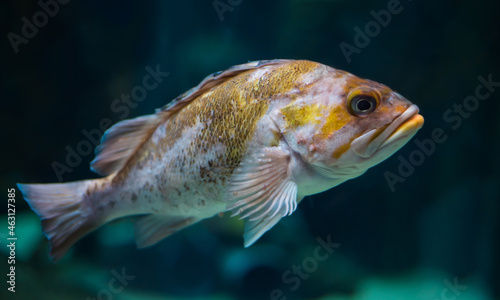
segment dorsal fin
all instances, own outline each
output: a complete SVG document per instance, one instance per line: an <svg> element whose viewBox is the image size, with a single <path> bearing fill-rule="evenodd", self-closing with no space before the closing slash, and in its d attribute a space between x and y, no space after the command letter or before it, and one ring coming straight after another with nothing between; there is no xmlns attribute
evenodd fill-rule
<svg viewBox="0 0 500 300"><path fill-rule="evenodd" d="M101 143L96 149L96 157L91 163L91 170L102 176L106 176L121 170L130 158L138 149L151 135L159 124L165 119L159 114L148 115L128 120L121 121L110 128L105 132L102 138Z"/></svg>
<svg viewBox="0 0 500 300"><path fill-rule="evenodd" d="M286 63L291 60L266 60L264 61L256 61L245 64L233 66L226 70L217 72L208 76L195 87L182 94L162 108L157 110L156 114L143 116L133 119L121 121L110 128L104 134L100 144L96 149L96 157L91 164L91 169L100 175L106 176L116 172L122 169L133 155L151 136L158 126L171 116L179 111L201 95L220 84L244 72L266 66Z"/></svg>
<svg viewBox="0 0 500 300"><path fill-rule="evenodd" d="M219 71L207 76L196 86L187 91L176 98L168 104L158 110L160 111L177 111L184 107L199 96L207 92L214 87L229 79L249 70L256 69L267 66L287 63L293 60L277 59L273 60L269 60L255 61L244 64L233 66L223 71Z"/></svg>

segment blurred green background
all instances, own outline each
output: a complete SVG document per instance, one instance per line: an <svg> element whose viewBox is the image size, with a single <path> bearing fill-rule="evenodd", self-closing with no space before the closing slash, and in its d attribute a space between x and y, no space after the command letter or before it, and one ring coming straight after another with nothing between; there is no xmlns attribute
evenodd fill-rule
<svg viewBox="0 0 500 300"><path fill-rule="evenodd" d="M16 191L16 294L8 292L5 274L1 281L0 299L272 299L432 299L500 299L500 154L500 87L491 86L490 95L471 111L461 114L455 110L469 96L475 96L480 76L500 82L500 1L367 1L327 0L255 1L247 0L193 1L33 1L1 1L0 6L1 41L0 80L2 166L0 174L3 206L0 218L0 271L7 275L7 190L19 182L53 182L97 178L88 168L94 154L83 155L71 170L57 176L52 163L65 163L67 153L88 137L82 132L98 129L103 118L115 121L151 113L196 84L208 74L248 61L277 58L314 60L387 85L418 105L427 122L414 139L427 140L438 127L448 136L411 173L390 187L386 179L387 171L397 175L402 158L407 160L419 149L413 141L388 160L369 170L366 174L329 191L306 198L292 216L285 218L251 248L242 248L242 222L228 217L210 219L187 229L146 250L137 250L132 240L133 230L130 220L119 221L102 228L79 241L67 257L55 265L47 259L47 242L41 234L39 220ZM156 67L170 74L135 107L117 109L112 103L142 83L146 66ZM328 238L340 245L323 261L313 260L316 246ZM115 280L120 272L128 274L125 281ZM390 20L377 18L391 9ZM295 265L311 272L294 273ZM354 52L346 56L339 45Z"/></svg>

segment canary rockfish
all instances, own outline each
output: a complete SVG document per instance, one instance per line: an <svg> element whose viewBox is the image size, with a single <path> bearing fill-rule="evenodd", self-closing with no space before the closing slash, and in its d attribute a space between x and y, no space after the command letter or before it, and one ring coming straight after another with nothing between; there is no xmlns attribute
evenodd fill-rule
<svg viewBox="0 0 500 300"><path fill-rule="evenodd" d="M314 62L302 60L270 60L251 62L209 75L198 85L175 99L156 113L117 123L105 132L90 168L104 178L56 184L18 184L33 211L40 217L43 231L50 243L50 255L53 260L59 260L77 240L109 221L126 216L136 216L135 235L138 247L149 247L178 230L222 212L229 211L245 220L244 245L250 246L283 217L292 214L303 197L327 190L362 174L368 169L389 157L411 139L424 123L418 107L384 85Z"/></svg>

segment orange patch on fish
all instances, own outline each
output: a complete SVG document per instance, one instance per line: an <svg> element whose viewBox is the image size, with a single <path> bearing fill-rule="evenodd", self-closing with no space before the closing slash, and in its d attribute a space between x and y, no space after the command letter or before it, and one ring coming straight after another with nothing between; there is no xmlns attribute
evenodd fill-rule
<svg viewBox="0 0 500 300"><path fill-rule="evenodd" d="M347 124L353 117L343 105L337 105L330 109L330 113L326 116L324 124L320 130L319 135L315 138L325 139L332 135L335 132Z"/></svg>
<svg viewBox="0 0 500 300"><path fill-rule="evenodd" d="M296 105L295 103L291 103L283 108L281 111L286 118L287 126L288 128L295 129L300 126L311 124L320 124L326 108L324 105L317 104L305 105Z"/></svg>
<svg viewBox="0 0 500 300"><path fill-rule="evenodd" d="M332 158L337 159L341 157L342 155L343 154L349 150L351 146L351 143L358 137L354 136L348 141L348 142L343 145L338 147L332 154Z"/></svg>

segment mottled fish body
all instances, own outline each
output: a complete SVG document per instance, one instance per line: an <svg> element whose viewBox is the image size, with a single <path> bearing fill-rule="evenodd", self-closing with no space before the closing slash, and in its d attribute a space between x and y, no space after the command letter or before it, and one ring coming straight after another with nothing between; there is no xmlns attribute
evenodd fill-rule
<svg viewBox="0 0 500 300"><path fill-rule="evenodd" d="M135 234L138 247L150 246L178 230L221 212L231 211L245 220L245 245L249 246L283 217L292 213L305 196L321 192L362 174L369 168L386 159L401 147L416 133L423 123L417 107L384 85L311 61L273 60L253 62L210 75L197 86L177 98L171 103L154 114L120 122L106 132L91 165L92 169L105 178L58 184L19 184L20 188L31 207L41 217L43 230L50 242L50 255L55 260L61 258L78 239L107 222L121 217L138 215L135 225Z"/></svg>

